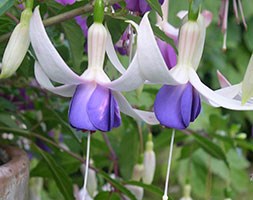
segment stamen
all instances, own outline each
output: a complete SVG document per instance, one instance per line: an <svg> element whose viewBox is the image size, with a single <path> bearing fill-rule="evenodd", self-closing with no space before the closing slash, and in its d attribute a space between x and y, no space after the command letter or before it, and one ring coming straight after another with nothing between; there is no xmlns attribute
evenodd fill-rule
<svg viewBox="0 0 253 200"><path fill-rule="evenodd" d="M238 0L238 3L241 15L243 24L246 30L247 30L247 25L244 14L242 5L241 0Z"/></svg>
<svg viewBox="0 0 253 200"><path fill-rule="evenodd" d="M233 4L234 14L235 14L236 20L239 25L240 21L238 13L238 8L236 0L233 0Z"/></svg>
<svg viewBox="0 0 253 200"><path fill-rule="evenodd" d="M223 45L222 50L225 51L227 50L226 42L227 40L227 30L224 34L223 39Z"/></svg>
<svg viewBox="0 0 253 200"><path fill-rule="evenodd" d="M174 140L175 133L175 129L173 129L172 132L171 140L170 145L170 149L168 161L167 172L165 186L163 198L163 200L168 200L168 186L170 173L170 169L171 163L172 155Z"/></svg>
<svg viewBox="0 0 253 200"><path fill-rule="evenodd" d="M89 167L89 163L90 147L90 138L91 134L92 133L88 132L87 143L86 158L85 170L84 181L83 187L84 191L86 191L87 185L88 173ZM86 194L85 192L82 197L82 200L85 200Z"/></svg>

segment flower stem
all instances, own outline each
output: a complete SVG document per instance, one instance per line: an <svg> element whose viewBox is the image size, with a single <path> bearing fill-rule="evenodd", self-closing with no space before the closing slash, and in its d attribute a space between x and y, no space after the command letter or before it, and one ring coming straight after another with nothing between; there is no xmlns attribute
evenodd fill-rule
<svg viewBox="0 0 253 200"><path fill-rule="evenodd" d="M88 172L89 168L89 164L90 148L90 140L91 134L92 133L88 132L87 143L86 158L85 171L84 180L83 189L86 190L87 186ZM82 200L85 200L86 195L83 195Z"/></svg>
<svg viewBox="0 0 253 200"><path fill-rule="evenodd" d="M170 173L170 169L172 156L173 148L175 133L175 129L173 129L172 132L171 140L170 144L170 148L168 161L167 172L165 186L163 198L163 200L168 200L168 186Z"/></svg>

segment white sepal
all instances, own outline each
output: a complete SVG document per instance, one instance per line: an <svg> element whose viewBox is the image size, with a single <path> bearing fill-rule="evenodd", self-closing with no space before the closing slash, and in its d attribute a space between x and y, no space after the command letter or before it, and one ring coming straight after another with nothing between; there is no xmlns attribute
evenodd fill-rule
<svg viewBox="0 0 253 200"><path fill-rule="evenodd" d="M245 104L248 100L249 99L253 96L253 77L252 79L253 71L253 55L252 53L250 60L245 74L244 77L242 85L242 104Z"/></svg>
<svg viewBox="0 0 253 200"><path fill-rule="evenodd" d="M35 52L37 58L43 70L49 78L53 81L58 82L64 84L77 84L82 83L82 79L70 69L61 57L53 45L48 37L41 18L38 7L36 7L30 23L30 35L31 43Z"/></svg>

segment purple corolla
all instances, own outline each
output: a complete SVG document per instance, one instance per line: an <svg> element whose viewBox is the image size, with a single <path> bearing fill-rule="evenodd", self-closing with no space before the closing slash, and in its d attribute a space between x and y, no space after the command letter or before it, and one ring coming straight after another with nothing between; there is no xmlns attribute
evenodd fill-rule
<svg viewBox="0 0 253 200"><path fill-rule="evenodd" d="M101 23L95 23L89 28L88 35L88 69L80 76L74 73L65 63L51 43L47 35L40 16L38 7L37 7L31 20L30 34L32 45L38 60L35 64L35 75L37 80L41 86L50 91L65 97L73 97L69 109L69 121L72 126L79 130L102 131L109 131L113 128L119 126L121 122L120 111L139 120L143 120L150 124L158 124L153 112L147 112L133 109L124 97L119 91L122 90L127 91L136 86L139 82L132 83L128 81L128 77L131 77L133 72L132 69L138 68L138 63L136 55L129 67L131 70L126 71L119 62L109 33ZM125 73L119 78L111 82L103 69L105 50L112 63L120 73ZM64 85L55 87L51 81L57 82Z"/></svg>
<svg viewBox="0 0 253 200"><path fill-rule="evenodd" d="M146 0L125 0L127 9L129 9L129 10L134 12L138 12L142 14L143 14L150 10L151 9L149 5ZM159 0L159 3L162 4L164 0Z"/></svg>

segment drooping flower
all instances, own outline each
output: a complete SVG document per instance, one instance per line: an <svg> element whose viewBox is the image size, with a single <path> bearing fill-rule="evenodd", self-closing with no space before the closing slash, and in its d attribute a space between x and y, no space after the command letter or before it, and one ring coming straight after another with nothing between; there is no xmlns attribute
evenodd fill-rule
<svg viewBox="0 0 253 200"><path fill-rule="evenodd" d="M57 2L63 5L71 5L75 3L77 1L75 0L54 0Z"/></svg>
<svg viewBox="0 0 253 200"><path fill-rule="evenodd" d="M213 91L201 82L196 72L199 65L203 50L205 38L206 26L207 23L202 15L200 13L197 21L187 21L182 27L180 31L178 50L178 57L176 66L169 70L158 46L146 14L143 18L138 29L137 45L137 51L139 63L139 67L132 79L133 81L137 82L141 80L146 80L152 83L168 85L161 89L160 93L156 99L155 108L156 115L159 121L166 126L173 128L177 128L182 129L188 126L190 122L196 118L200 109L199 96L207 103L213 106L220 106L228 109L239 110L253 110L253 106L251 102L248 102L242 106L240 100L236 99L225 94L225 91ZM174 110L178 110L175 112L171 111L172 107L170 104L174 105ZM175 101L175 96L177 97L177 101ZM166 98L169 101L165 101ZM177 90L174 88L178 87Z"/></svg>
<svg viewBox="0 0 253 200"><path fill-rule="evenodd" d="M224 39L223 40L223 50L226 50L227 46L226 47L227 33L228 16L229 8L229 0L221 0L221 4L219 12L219 19L218 24L221 28L221 30L223 34ZM234 13L238 24L240 21L240 19L238 13L238 6L239 4L239 8L241 15L242 21L245 28L246 30L247 28L246 20L245 19L242 5L241 0L233 0L233 5Z"/></svg>
<svg viewBox="0 0 253 200"><path fill-rule="evenodd" d="M31 20L31 25L30 34L32 45L38 60L35 64L35 76L40 85L51 92L67 97L72 97L69 110L69 121L71 125L77 129L94 131L98 130L105 131L110 131L113 127L117 127L121 124L120 111L139 120L143 120L148 123L156 125L157 121L153 113L137 110L132 108L123 95L118 92L120 90L130 90L134 85L126 80L131 76L133 72L125 72L125 69L118 62L116 53L113 46L109 32L105 28L102 24L96 22L89 28L88 37L88 69L80 76L74 73L65 63L51 43L46 33L37 7ZM112 83L103 70L104 59L106 46L107 46L107 54L113 65L124 75ZM130 66L131 70L139 67L136 55ZM50 80L64 85L55 87Z"/></svg>
<svg viewBox="0 0 253 200"><path fill-rule="evenodd" d="M29 7L24 10L21 15L20 23L15 27L7 45L6 49L5 49L2 61L0 79L3 78L7 78L14 74L18 68L21 64L25 56L30 44L29 31L29 25L30 19L32 15L32 9Z"/></svg>
<svg viewBox="0 0 253 200"><path fill-rule="evenodd" d="M146 0L125 0L127 9L131 10L129 11L137 12L141 14L143 14L150 10L151 9L149 5ZM159 0L159 3L162 4L164 0Z"/></svg>

